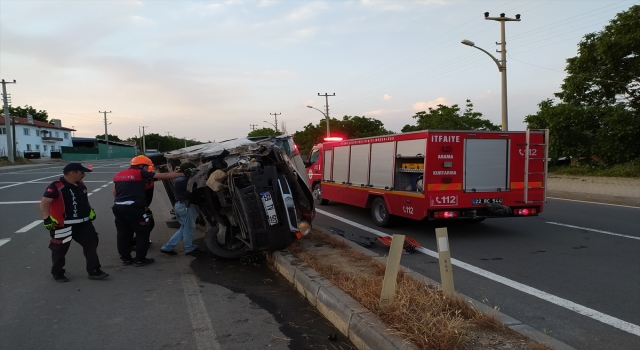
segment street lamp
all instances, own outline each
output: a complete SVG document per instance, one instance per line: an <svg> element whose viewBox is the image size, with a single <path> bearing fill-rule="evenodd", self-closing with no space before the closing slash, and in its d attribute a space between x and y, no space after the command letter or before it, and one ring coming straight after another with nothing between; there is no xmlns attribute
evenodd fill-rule
<svg viewBox="0 0 640 350"><path fill-rule="evenodd" d="M314 109L318 111L325 117L327 126L327 136L325 137L330 137L330 130L329 119L325 113L320 110L316 108L311 106L307 106L307 108L309 108Z"/></svg>
<svg viewBox="0 0 640 350"><path fill-rule="evenodd" d="M489 55L496 64L502 76L502 131L508 131L507 93L507 77L506 73L507 69L506 62L506 52L505 29L505 21L520 21L520 14L517 14L515 19L506 17L504 13L500 13L500 17L489 17L489 12L484 13L485 20L493 20L501 22L501 43L500 41L501 49L496 51L501 53L501 60L499 60L487 51L479 47L475 46L474 42L465 39L461 41L461 43L475 48Z"/></svg>
<svg viewBox="0 0 640 350"><path fill-rule="evenodd" d="M277 135L278 130L277 132L277 126L272 123L271 123L267 121L262 121L264 122L273 126L274 126L274 128Z"/></svg>

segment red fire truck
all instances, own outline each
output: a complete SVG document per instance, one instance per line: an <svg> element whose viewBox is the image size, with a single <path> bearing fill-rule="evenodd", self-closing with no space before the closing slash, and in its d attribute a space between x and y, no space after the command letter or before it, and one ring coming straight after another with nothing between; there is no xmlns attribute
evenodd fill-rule
<svg viewBox="0 0 640 350"><path fill-rule="evenodd" d="M333 201L371 209L371 216L376 224L383 227L390 225L394 216L416 219L464 219L478 222L487 218L537 215L543 211L543 204L546 200L547 167L549 131L544 129L529 129L515 132L479 131L423 131L321 143L314 146L306 166L306 170L316 203L322 206Z"/></svg>

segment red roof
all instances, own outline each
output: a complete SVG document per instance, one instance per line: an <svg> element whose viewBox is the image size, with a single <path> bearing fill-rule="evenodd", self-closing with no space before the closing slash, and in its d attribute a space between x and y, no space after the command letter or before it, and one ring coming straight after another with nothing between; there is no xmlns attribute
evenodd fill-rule
<svg viewBox="0 0 640 350"><path fill-rule="evenodd" d="M26 118L16 117L12 117L10 123L11 124L13 124L13 120L14 118L17 123L18 124L29 125L33 125L39 127L44 127L54 129L73 131L77 131L74 128L57 127L53 124L51 124L35 120L34 119L33 124L29 123L27 119ZM4 114L0 114L0 126L4 126L5 125L5 121Z"/></svg>

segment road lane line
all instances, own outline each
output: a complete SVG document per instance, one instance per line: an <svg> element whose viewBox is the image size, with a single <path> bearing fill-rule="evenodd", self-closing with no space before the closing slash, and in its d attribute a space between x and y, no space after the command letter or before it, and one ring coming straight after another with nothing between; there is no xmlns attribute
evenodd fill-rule
<svg viewBox="0 0 640 350"><path fill-rule="evenodd" d="M3 189L16 186L23 184L30 183L45 179L55 177L59 177L60 175L58 174L56 175L54 175L28 181L14 184L5 186L4 187L0 187L0 189Z"/></svg>
<svg viewBox="0 0 640 350"><path fill-rule="evenodd" d="M623 205L606 203L594 202L579 200L567 199L563 198L551 197L546 197L549 199L561 200L568 201L584 203L591 204L596 204L621 207L627 208L640 209L640 207L634 206Z"/></svg>
<svg viewBox="0 0 640 350"><path fill-rule="evenodd" d="M14 201L12 202L0 202L0 205L5 204L31 204L40 203L40 201Z"/></svg>
<svg viewBox="0 0 640 350"><path fill-rule="evenodd" d="M101 190L103 188L98 188L92 191L93 192L97 192Z"/></svg>
<svg viewBox="0 0 640 350"><path fill-rule="evenodd" d="M30 224L16 231L15 233L21 233L29 231L31 229L44 221L40 220L36 220Z"/></svg>
<svg viewBox="0 0 640 350"><path fill-rule="evenodd" d="M10 241L12 239L8 238L4 238L6 239L0 239L0 246L1 246Z"/></svg>
<svg viewBox="0 0 640 350"><path fill-rule="evenodd" d="M494 281L562 307L632 334L640 337L640 326L633 324L597 311L581 305L534 288L512 280L452 258L450 262L454 265ZM385 237L390 235L339 216L316 208L316 212L343 222L371 233L377 236ZM422 247L416 249L416 250L437 259L439 253Z"/></svg>
<svg viewBox="0 0 640 350"><path fill-rule="evenodd" d="M181 272L181 281L193 331L192 333L196 341L197 350L212 350L210 349L220 350L221 346L217 341L217 335L213 327L203 300L201 294L197 281L191 269L187 258L177 258L176 264Z"/></svg>
<svg viewBox="0 0 640 350"><path fill-rule="evenodd" d="M617 236L634 239L639 240L640 240L640 237L638 237L627 235L615 233L607 231L600 230L582 227L554 222L546 222L546 223L555 225L564 226L566 227L578 229L590 231L607 234L610 235Z"/></svg>

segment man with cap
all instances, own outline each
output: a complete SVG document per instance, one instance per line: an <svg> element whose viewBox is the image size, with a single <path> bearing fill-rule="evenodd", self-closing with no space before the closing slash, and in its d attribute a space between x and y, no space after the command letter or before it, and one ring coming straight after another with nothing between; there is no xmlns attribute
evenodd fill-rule
<svg viewBox="0 0 640 350"><path fill-rule="evenodd" d="M183 172L159 173L148 171L153 164L147 156L136 156L130 162L131 167L118 173L114 177L113 193L115 198L112 210L115 217L115 223L117 231L117 248L124 267L133 264L137 267L143 266L153 263L154 259L146 258L149 245L149 239L152 226L152 220L146 212L147 202L146 191L147 181L151 179L168 180L184 176ZM136 255L134 259L131 255L132 241L135 233L136 246Z"/></svg>
<svg viewBox="0 0 640 350"><path fill-rule="evenodd" d="M175 255L177 254L173 249L182 239L185 252L185 255L196 256L202 253L193 242L195 229L196 219L198 215L198 207L194 202L192 194L188 190L189 177L195 172L195 164L187 162L180 165L178 169L184 172L185 177L176 179L174 183L174 192L175 202L174 209L176 218L180 224L178 231L160 249L161 252L169 255Z"/></svg>
<svg viewBox="0 0 640 350"><path fill-rule="evenodd" d="M49 248L52 252L52 264L51 272L56 282L68 282L69 280L65 275L65 256L69 249L72 239L81 244L86 261L86 269L89 279L101 279L110 275L102 271L97 253L98 235L92 222L96 217L95 211L89 203L87 189L82 180L87 172L93 171L84 167L79 163L68 163L63 170L63 176L49 185L46 189L39 207L41 213L44 220L44 226L50 233L51 238Z"/></svg>

